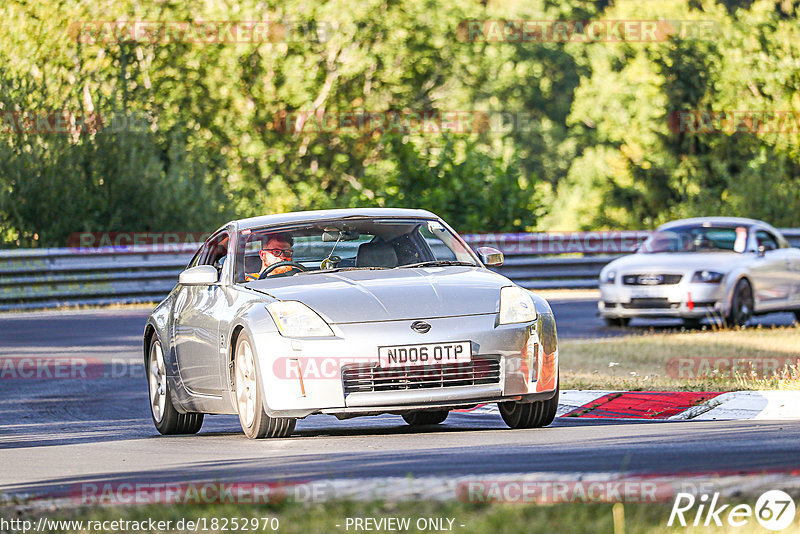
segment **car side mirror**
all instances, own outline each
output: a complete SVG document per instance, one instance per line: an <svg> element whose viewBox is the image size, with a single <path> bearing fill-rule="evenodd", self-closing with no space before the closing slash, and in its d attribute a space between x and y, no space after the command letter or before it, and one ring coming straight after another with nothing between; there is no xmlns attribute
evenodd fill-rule
<svg viewBox="0 0 800 534"><path fill-rule="evenodd" d="M477 252L484 265L488 267L492 267L501 266L504 262L504 256L502 252L492 247L485 246L477 248Z"/></svg>
<svg viewBox="0 0 800 534"><path fill-rule="evenodd" d="M219 275L217 269L210 265L199 265L185 270L179 274L179 283L183 285L208 285L215 284L218 280Z"/></svg>
<svg viewBox="0 0 800 534"><path fill-rule="evenodd" d="M767 249L765 245L759 245L757 251L758 256L760 257L764 257Z"/></svg>

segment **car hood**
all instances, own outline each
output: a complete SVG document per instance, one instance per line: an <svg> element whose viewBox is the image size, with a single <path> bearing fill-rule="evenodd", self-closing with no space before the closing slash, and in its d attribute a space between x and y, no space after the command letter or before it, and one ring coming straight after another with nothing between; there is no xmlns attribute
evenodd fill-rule
<svg viewBox="0 0 800 534"><path fill-rule="evenodd" d="M682 253L638 253L620 258L608 264L607 269L629 272L640 269L644 272L667 271L685 272L692 270L707 270L726 273L745 260L746 254L731 252L714 252L708 253L684 252Z"/></svg>
<svg viewBox="0 0 800 534"><path fill-rule="evenodd" d="M311 307L331 324L429 318L498 313L501 287L513 285L507 278L482 268L451 266L442 267L378 270L359 270L308 274L255 281L247 286L280 300L298 300Z"/></svg>

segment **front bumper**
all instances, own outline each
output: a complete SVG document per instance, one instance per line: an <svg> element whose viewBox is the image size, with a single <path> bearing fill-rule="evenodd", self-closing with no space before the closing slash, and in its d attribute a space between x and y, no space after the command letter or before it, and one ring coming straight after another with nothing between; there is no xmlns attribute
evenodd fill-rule
<svg viewBox="0 0 800 534"><path fill-rule="evenodd" d="M380 413L399 413L420 409L447 408L510 400L530 400L553 397L557 383L558 353L553 314L542 314L535 322L511 325L496 325L497 313L424 320L431 324L431 330L423 335L410 329L412 320L330 325L337 337L310 339L290 339L273 332L253 335L266 412L274 417L303 417L316 413L326 413L344 417ZM346 390L342 371L353 366L378 368L378 346L462 341L471 341L473 361L496 361L491 380L460 380L422 387L406 380L365 391Z"/></svg>
<svg viewBox="0 0 800 534"><path fill-rule="evenodd" d="M625 286L618 281L613 284L601 284L600 289L601 295L598 304L598 313L605 318L631 318L635 317L668 318L702 318L710 316L717 316L727 313L727 305L723 284L683 283L672 285L640 286Z"/></svg>

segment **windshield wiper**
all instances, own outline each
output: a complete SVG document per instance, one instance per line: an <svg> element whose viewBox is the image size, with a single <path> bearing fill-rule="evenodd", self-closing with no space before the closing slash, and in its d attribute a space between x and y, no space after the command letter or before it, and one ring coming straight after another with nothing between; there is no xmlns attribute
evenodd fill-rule
<svg viewBox="0 0 800 534"><path fill-rule="evenodd" d="M309 270L301 274L329 273L353 270L381 270L387 268L381 267L341 267L337 268L329 269Z"/></svg>
<svg viewBox="0 0 800 534"><path fill-rule="evenodd" d="M414 268L419 267L442 266L465 266L476 267L477 265L473 263L469 262L460 261L452 260L435 260L431 261L422 262L399 266L396 268Z"/></svg>

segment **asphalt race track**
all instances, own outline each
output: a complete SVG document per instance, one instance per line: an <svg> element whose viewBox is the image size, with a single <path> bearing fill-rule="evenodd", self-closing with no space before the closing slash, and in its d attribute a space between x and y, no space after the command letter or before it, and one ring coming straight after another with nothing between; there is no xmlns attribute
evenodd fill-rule
<svg viewBox="0 0 800 534"><path fill-rule="evenodd" d="M314 480L327 478L528 473L589 473L674 474L694 472L787 471L800 467L800 422L735 421L643 422L559 419L548 429L509 431L498 415L479 413L453 413L441 427L413 431L397 415L339 421L330 416L313 416L301 421L291 439L252 441L243 437L236 416L208 416L199 436L159 437L150 418L141 354L141 337L146 309L114 309L63 313L0 315L0 354L3 358L73 356L97 361L99 371L83 379L58 378L2 379L0 402L0 492L16 494L57 494L84 483L135 481L148 483L209 480L224 481ZM607 330L595 315L594 301L554 301L554 307L561 337L588 337L650 331L649 326ZM761 319L769 324L790 324L791 315L778 314ZM676 323L666 322L656 329L673 329Z"/></svg>

